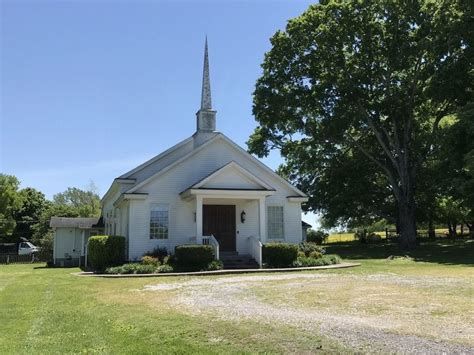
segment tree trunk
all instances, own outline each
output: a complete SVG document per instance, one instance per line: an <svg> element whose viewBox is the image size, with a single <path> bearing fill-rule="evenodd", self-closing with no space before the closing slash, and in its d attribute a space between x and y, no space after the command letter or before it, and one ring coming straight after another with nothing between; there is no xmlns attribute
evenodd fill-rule
<svg viewBox="0 0 474 355"><path fill-rule="evenodd" d="M433 214L432 209L429 214L428 231L428 237L431 239L435 239L436 236L434 227L433 222Z"/></svg>
<svg viewBox="0 0 474 355"><path fill-rule="evenodd" d="M416 246L416 228L415 209L415 205L414 201L410 199L412 201L400 201L399 204L400 235L400 241L399 239L401 249L407 251L414 249Z"/></svg>

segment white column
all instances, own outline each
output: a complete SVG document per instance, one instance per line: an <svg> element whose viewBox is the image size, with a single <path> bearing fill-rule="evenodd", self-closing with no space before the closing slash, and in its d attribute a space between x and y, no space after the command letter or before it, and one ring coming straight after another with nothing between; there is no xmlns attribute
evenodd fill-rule
<svg viewBox="0 0 474 355"><path fill-rule="evenodd" d="M202 196L197 195L196 198L196 237L197 241L202 240L203 226L203 200Z"/></svg>
<svg viewBox="0 0 474 355"><path fill-rule="evenodd" d="M261 197L260 199L259 197L259 225L260 239L262 242L266 242L266 214L265 197Z"/></svg>

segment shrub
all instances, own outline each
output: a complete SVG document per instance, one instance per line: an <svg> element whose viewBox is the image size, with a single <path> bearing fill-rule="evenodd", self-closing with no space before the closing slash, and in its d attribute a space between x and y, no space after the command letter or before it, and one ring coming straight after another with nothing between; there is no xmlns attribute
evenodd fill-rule
<svg viewBox="0 0 474 355"><path fill-rule="evenodd" d="M323 256L323 254L321 252L317 251L313 251L309 253L308 257L315 258L315 259L322 258Z"/></svg>
<svg viewBox="0 0 474 355"><path fill-rule="evenodd" d="M206 268L214 259L214 250L212 246L208 245L183 245L175 247L175 251L176 263L177 267L183 270L192 271L202 270Z"/></svg>
<svg viewBox="0 0 474 355"><path fill-rule="evenodd" d="M293 244L283 243L269 243L264 245L262 250L263 258L264 263L271 267L288 267L292 265L298 256L298 246Z"/></svg>
<svg viewBox="0 0 474 355"><path fill-rule="evenodd" d="M170 265L164 264L157 267L156 272L161 273L169 273L174 271L173 267Z"/></svg>
<svg viewBox="0 0 474 355"><path fill-rule="evenodd" d="M88 259L93 269L97 271L104 271L107 267L119 265L123 263L125 259L125 238L121 236L93 236L89 238L88 245Z"/></svg>
<svg viewBox="0 0 474 355"><path fill-rule="evenodd" d="M206 270L211 271L215 270L219 270L223 269L223 265L222 261L218 260L214 260L208 264Z"/></svg>
<svg viewBox="0 0 474 355"><path fill-rule="evenodd" d="M147 265L135 263L129 263L123 265L114 267L110 267L105 270L105 273L110 274L147 274L154 273L156 269L155 266L151 265Z"/></svg>
<svg viewBox="0 0 474 355"><path fill-rule="evenodd" d="M326 265L324 260L321 258L316 258L308 257L304 256L306 257L300 257L295 261L293 265L296 267L304 267L319 266Z"/></svg>
<svg viewBox="0 0 474 355"><path fill-rule="evenodd" d="M298 267L324 266L325 265L339 264L341 262L341 258L337 255L324 255L321 257L316 258L312 257L298 257L298 259L294 262L293 266Z"/></svg>
<svg viewBox="0 0 474 355"><path fill-rule="evenodd" d="M315 243L311 242L303 242L298 245L298 249L306 256L310 256L311 253L316 252L320 254L321 255L325 254L325 249Z"/></svg>
<svg viewBox="0 0 474 355"><path fill-rule="evenodd" d="M367 243L380 243L382 241L382 237L378 234L374 233L370 233L367 237Z"/></svg>
<svg viewBox="0 0 474 355"><path fill-rule="evenodd" d="M155 257L149 256L143 256L141 259L141 263L144 265L151 265L157 267L161 264L159 259Z"/></svg>
<svg viewBox="0 0 474 355"><path fill-rule="evenodd" d="M360 243L367 244L378 243L382 241L382 237L378 234L371 232L372 233L367 233L367 231L363 230L365 231L357 231L354 235L355 238L359 240Z"/></svg>
<svg viewBox="0 0 474 355"><path fill-rule="evenodd" d="M163 260L165 257L169 257L169 253L166 248L162 247L157 247L151 251L146 252L144 255L144 256L148 256L156 258L160 260L160 262L165 263Z"/></svg>
<svg viewBox="0 0 474 355"><path fill-rule="evenodd" d="M319 230L315 231L315 230L310 229L307 231L307 235L306 239L308 243L309 242L315 243L319 245L323 244L327 239L329 236L329 234L323 231Z"/></svg>

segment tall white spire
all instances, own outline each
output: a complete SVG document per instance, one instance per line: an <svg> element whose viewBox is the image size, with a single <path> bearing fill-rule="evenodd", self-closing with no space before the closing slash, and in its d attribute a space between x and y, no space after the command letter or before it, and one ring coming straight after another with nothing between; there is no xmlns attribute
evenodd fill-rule
<svg viewBox="0 0 474 355"><path fill-rule="evenodd" d="M212 109L211 93L210 80L209 69L208 46L207 37L206 35L205 46L204 59L203 74L202 87L201 102L201 106L197 114L197 132L214 132L216 129L216 111Z"/></svg>
<svg viewBox="0 0 474 355"><path fill-rule="evenodd" d="M202 94L201 97L201 110L208 110L212 109L211 91L210 82L209 67L208 50L208 46L207 37L206 35L205 44L204 62L203 69Z"/></svg>

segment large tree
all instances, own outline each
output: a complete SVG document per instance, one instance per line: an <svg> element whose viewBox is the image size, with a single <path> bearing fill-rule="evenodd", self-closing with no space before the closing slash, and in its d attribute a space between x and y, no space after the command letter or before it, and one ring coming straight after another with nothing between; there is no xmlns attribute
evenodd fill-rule
<svg viewBox="0 0 474 355"><path fill-rule="evenodd" d="M416 245L415 195L417 176L427 156L431 154L436 144L440 123L446 115L457 112L472 97L474 56L472 46L474 29L472 2L459 0L355 1L322 1L288 23L285 31L278 31L271 39L272 48L265 56L262 75L255 87L253 112L259 124L248 143L250 152L264 157L273 148L280 149L295 182L312 196L309 207L326 212L324 207L317 204L318 195L313 194L321 183L331 185L331 175L340 161L362 156L392 193L397 210L403 248L410 249ZM355 167L351 174L365 174L365 170ZM368 174L366 187L371 188L373 177Z"/></svg>
<svg viewBox="0 0 474 355"><path fill-rule="evenodd" d="M66 191L53 195L53 202L57 205L70 207L77 211L78 216L83 217L95 217L100 216L101 211L100 206L100 198L96 192L93 183L87 190L83 190L78 188L73 187L69 187Z"/></svg>
<svg viewBox="0 0 474 355"><path fill-rule="evenodd" d="M21 200L20 206L14 211L13 216L16 222L16 227L13 234L16 238L22 237L27 239L31 239L33 234L33 226L39 222L40 217L48 205L45 195L41 192L33 188L28 187L19 191L18 194Z"/></svg>
<svg viewBox="0 0 474 355"><path fill-rule="evenodd" d="M15 211L19 209L21 205L21 198L18 192L19 183L18 179L14 176L4 174L0 174L0 240L5 241L11 241L13 232L16 226L16 221L14 217Z"/></svg>

